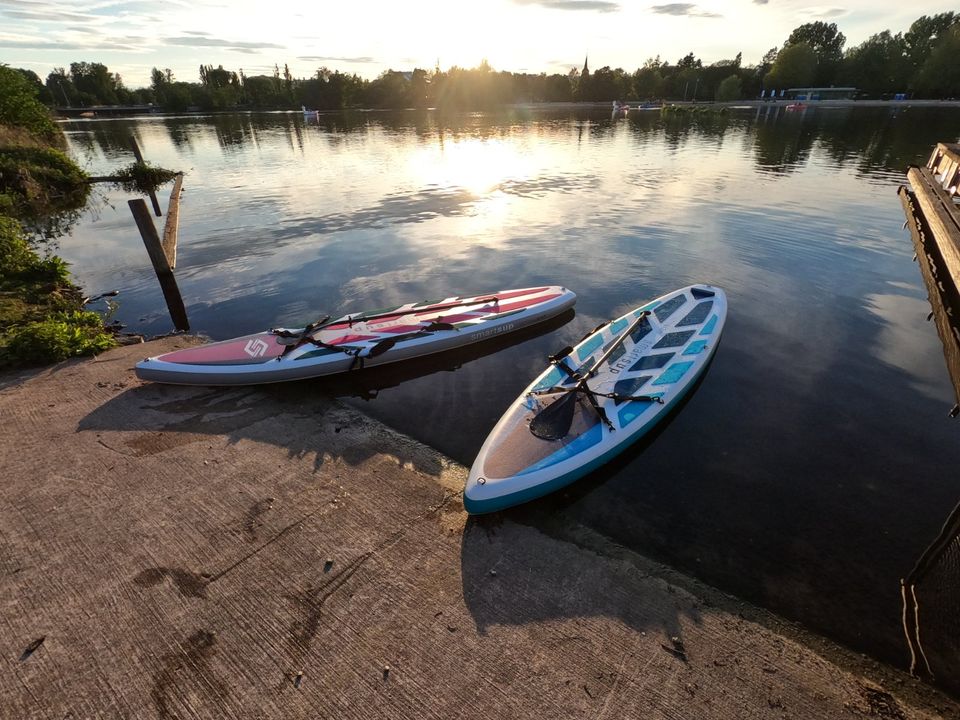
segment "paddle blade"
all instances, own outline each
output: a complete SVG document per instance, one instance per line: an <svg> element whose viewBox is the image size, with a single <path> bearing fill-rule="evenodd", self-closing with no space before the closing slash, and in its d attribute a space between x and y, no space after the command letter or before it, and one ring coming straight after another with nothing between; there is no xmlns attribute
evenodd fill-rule
<svg viewBox="0 0 960 720"><path fill-rule="evenodd" d="M558 440L564 438L569 432L573 421L577 397L577 391L572 391L565 394L545 408L532 419L529 427L532 434L539 438L546 440Z"/></svg>

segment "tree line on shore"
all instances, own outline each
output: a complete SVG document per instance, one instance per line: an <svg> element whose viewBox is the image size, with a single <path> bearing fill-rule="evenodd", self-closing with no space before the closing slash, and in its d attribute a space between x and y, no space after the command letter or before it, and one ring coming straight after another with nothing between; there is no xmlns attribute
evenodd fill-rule
<svg viewBox="0 0 960 720"><path fill-rule="evenodd" d="M294 78L288 67L275 66L272 75L250 75L206 64L199 67L199 82L178 81L169 69L153 68L149 87L128 90L121 77L100 63L78 62L52 71L43 82L33 71L20 70L48 105L78 107L101 105L152 103L174 112L195 108L202 110L296 108L331 110L349 107L483 109L510 103L631 100L733 100L759 97L773 90L795 87L855 87L862 97L887 98L899 93L926 98L960 97L960 66L953 60L960 52L960 13L948 12L917 18L906 32L884 31L845 51L846 39L835 23L813 22L798 26L780 47L771 48L756 65L742 65L742 55L706 65L691 52L674 63L652 57L633 73L605 66L591 72L587 62L565 74L529 74L493 70L485 60L479 67L384 72L373 81L321 66L310 78Z"/></svg>

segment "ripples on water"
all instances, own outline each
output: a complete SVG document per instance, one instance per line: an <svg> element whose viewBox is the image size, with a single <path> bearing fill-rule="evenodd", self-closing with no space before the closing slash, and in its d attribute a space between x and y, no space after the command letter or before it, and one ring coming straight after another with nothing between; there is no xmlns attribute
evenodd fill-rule
<svg viewBox="0 0 960 720"><path fill-rule="evenodd" d="M133 133L151 162L187 171L181 218L178 278L194 329L219 339L272 326L302 324L318 316L465 292L558 283L578 292L577 316L567 325L444 373L409 378L364 408L469 465L494 421L552 353L600 322L678 286L705 281L727 289L731 313L722 346L705 381L687 405L651 443L568 492L519 511L528 522L560 512L632 547L885 659L901 663L898 584L959 497L957 425L946 419L951 393L934 327L924 322L927 303L895 190L908 163L924 162L934 142L955 139L955 111L822 110L793 113L763 108L689 119L638 112L623 120L577 112L464 116L365 113L306 120L294 113L68 123L70 145L96 175L128 162L127 136ZM122 290L117 317L133 330L156 334L171 329L158 288L122 195L108 195L111 205L83 222L60 246L87 291Z"/></svg>

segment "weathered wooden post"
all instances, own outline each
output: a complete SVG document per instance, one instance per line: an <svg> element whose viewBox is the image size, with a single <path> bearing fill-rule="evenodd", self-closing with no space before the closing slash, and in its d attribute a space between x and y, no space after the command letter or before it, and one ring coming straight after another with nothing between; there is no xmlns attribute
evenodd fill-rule
<svg viewBox="0 0 960 720"><path fill-rule="evenodd" d="M168 205L168 211L163 233L162 246L170 268L176 268L179 215L179 203L184 175L181 171L176 177Z"/></svg>
<svg viewBox="0 0 960 720"><path fill-rule="evenodd" d="M136 222L159 281L172 320L176 329L182 331L189 331L189 324L184 304L173 274L171 264L168 259L153 222L152 218L144 200L139 198L127 201Z"/></svg>
<svg viewBox="0 0 960 720"><path fill-rule="evenodd" d="M130 145L133 152L138 163L143 164L145 162L138 144L135 138L131 135L130 140ZM161 210L155 191L151 190L150 189L149 194L153 207L155 213L158 218L162 215Z"/></svg>

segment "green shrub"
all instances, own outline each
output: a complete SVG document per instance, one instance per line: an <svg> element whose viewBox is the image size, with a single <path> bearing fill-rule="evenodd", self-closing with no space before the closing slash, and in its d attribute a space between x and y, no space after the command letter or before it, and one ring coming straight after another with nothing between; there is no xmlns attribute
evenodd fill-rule
<svg viewBox="0 0 960 720"><path fill-rule="evenodd" d="M2 147L0 151L0 197L7 198L4 202L13 206L15 215L23 217L33 217L49 213L83 207L89 193L88 177L73 161L62 152L52 148L30 147Z"/></svg>
<svg viewBox="0 0 960 720"><path fill-rule="evenodd" d="M14 327L0 339L0 367L27 367L57 362L73 357L98 353L115 346L117 342L112 335L103 332L102 320L96 313L84 311L73 311L62 313L55 313L46 319Z"/></svg>
<svg viewBox="0 0 960 720"><path fill-rule="evenodd" d="M0 216L0 281L17 276L25 271L38 260L36 253L30 248L22 233L20 224L12 218Z"/></svg>
<svg viewBox="0 0 960 720"><path fill-rule="evenodd" d="M53 255L42 258L31 248L23 233L19 222L9 217L0 216L0 288L12 284L27 290L31 284L41 283L51 285L55 288L70 287L70 278L68 264L61 258Z"/></svg>
<svg viewBox="0 0 960 720"><path fill-rule="evenodd" d="M21 73L4 65L0 65L0 124L10 125L23 128L36 136L61 145L63 141L62 132L51 117L46 107L39 101L36 90Z"/></svg>
<svg viewBox="0 0 960 720"><path fill-rule="evenodd" d="M157 190L166 183L174 179L178 174L177 172L152 166L146 162L136 162L114 173L115 182L126 192L147 194Z"/></svg>

